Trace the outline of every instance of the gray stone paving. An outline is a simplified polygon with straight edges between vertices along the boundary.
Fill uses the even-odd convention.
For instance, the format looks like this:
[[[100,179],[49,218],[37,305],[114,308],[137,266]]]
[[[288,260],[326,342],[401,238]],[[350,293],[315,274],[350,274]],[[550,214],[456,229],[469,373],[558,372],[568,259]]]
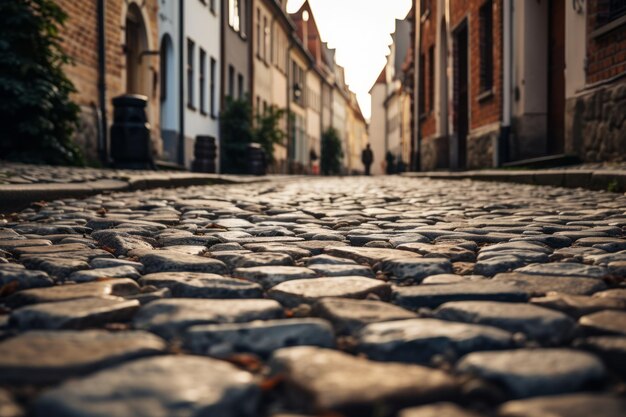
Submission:
[[[19,213],[0,217],[0,415],[67,416],[350,416],[381,417],[448,416],[587,416],[610,417],[626,415],[626,400],[620,398],[626,378],[626,195],[523,185],[401,178],[349,178],[271,180],[265,183],[204,186],[110,194],[39,203]],[[79,181],[81,173],[59,172],[57,181]],[[55,180],[33,176],[32,182]]]

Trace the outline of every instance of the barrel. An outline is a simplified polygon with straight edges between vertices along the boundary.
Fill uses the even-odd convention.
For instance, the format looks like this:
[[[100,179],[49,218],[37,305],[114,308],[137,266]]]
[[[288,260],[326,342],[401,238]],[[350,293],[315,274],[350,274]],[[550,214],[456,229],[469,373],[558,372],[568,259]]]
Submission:
[[[192,163],[192,169],[194,172],[211,173],[216,173],[216,158],[217,154],[216,139],[211,136],[197,135],[194,147],[194,159]]]
[[[247,152],[248,172],[251,175],[256,175],[258,176],[266,174],[266,154],[264,150],[260,144],[256,143],[250,143],[247,148]]]
[[[146,109],[148,97],[140,95],[128,94],[113,98],[114,116],[113,123],[110,130],[111,149],[111,155],[114,165],[119,168],[136,169],[154,169],[154,163],[150,130],[150,126],[147,120]]]

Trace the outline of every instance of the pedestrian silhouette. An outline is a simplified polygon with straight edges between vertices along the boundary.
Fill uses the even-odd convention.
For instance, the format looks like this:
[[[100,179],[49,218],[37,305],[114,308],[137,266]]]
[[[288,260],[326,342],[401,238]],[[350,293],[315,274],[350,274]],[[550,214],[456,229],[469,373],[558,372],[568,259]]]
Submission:
[[[372,162],[373,164],[374,156],[369,143],[368,143],[362,153],[361,159],[365,169],[365,175],[370,175],[370,169]]]

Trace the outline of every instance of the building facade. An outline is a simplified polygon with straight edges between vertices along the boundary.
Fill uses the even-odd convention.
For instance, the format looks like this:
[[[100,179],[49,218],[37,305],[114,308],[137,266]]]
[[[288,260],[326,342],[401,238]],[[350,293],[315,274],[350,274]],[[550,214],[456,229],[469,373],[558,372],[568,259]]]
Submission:
[[[179,2],[172,0],[162,0],[159,14],[160,18],[159,32],[160,36],[161,80],[161,134],[164,160],[190,168],[194,155],[194,146],[196,138],[200,136],[208,136],[214,138],[219,149],[219,124],[221,63],[220,24],[222,11],[220,2],[216,0]]]
[[[221,45],[221,74],[220,87],[222,108],[228,96],[233,99],[245,99],[251,90],[252,80],[250,76],[251,70],[250,54],[251,18],[251,0],[221,0],[222,4]]]
[[[344,69],[335,63],[335,53],[322,40],[310,4],[306,1],[299,11],[291,15],[287,13],[286,0],[108,0],[90,0],[78,3],[66,0],[59,0],[59,5],[70,15],[62,34],[64,47],[76,64],[65,68],[78,91],[72,96],[81,109],[80,125],[76,140],[85,153],[89,162],[107,164],[110,156],[108,133],[113,117],[112,98],[124,94],[141,94],[148,98],[147,116],[150,124],[155,159],[162,165],[191,168],[194,157],[194,145],[199,137],[214,138],[219,151],[216,160],[219,172],[220,127],[219,118],[228,98],[248,100],[255,114],[261,114],[270,107],[286,110],[279,127],[287,134],[284,143],[275,145],[272,172],[319,174],[323,132],[332,127],[338,131],[344,154],[344,173],[358,172],[360,165],[358,155],[367,140],[367,127],[353,95],[345,82]]]
[[[158,0],[113,0],[101,3],[96,0],[81,1],[59,0],[58,4],[69,16],[61,34],[65,51],[73,60],[75,64],[66,66],[65,72],[78,91],[71,98],[80,106],[80,120],[75,139],[78,145],[83,151],[88,162],[107,164],[108,160],[108,133],[113,115],[112,98],[124,94],[142,94],[148,98],[147,116],[152,128],[152,141],[155,157],[161,153],[161,147],[159,122],[160,104],[159,71]]]
[[[411,113],[411,97],[406,87],[406,75],[403,69],[410,50],[411,19],[407,18],[400,20],[396,20],[394,33],[392,35],[392,42],[385,66],[370,91],[372,107],[370,140],[375,160],[372,167],[372,174],[390,173],[405,170],[410,164],[411,156],[410,152],[412,136],[411,123],[413,119]]]
[[[565,33],[564,38],[566,43],[565,94],[565,122],[564,145],[566,153],[575,154],[585,161],[626,161],[626,119],[625,115],[626,101],[626,4],[622,1],[576,1],[573,7],[565,7]]]
[[[626,5],[617,1],[551,0],[547,1],[477,0],[457,1],[443,0],[415,1],[414,65],[407,69],[413,71],[414,90],[413,101],[417,120],[414,138],[422,169],[470,169],[532,163],[538,158],[557,161],[566,156],[575,156],[587,162],[622,161],[626,159],[626,137],[623,114],[626,83]]]

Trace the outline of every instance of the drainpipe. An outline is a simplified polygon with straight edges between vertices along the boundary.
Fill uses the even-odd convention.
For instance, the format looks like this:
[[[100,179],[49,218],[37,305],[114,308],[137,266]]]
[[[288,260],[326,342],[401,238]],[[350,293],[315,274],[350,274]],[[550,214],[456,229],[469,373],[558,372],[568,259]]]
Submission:
[[[180,1],[179,6],[179,83],[179,144],[178,161],[181,166],[186,168],[185,161],[185,105],[184,101],[185,93],[185,59],[184,61],[185,53],[184,8],[184,1]]]
[[[415,0],[415,23],[418,27],[417,34],[417,39],[415,42],[414,55],[413,59],[414,61],[413,100],[414,105],[413,110],[414,125],[415,137],[411,137],[411,155],[413,159],[412,171],[421,171],[421,138],[422,134],[419,116],[420,112],[419,105],[419,98],[420,90],[419,79],[421,42],[422,32],[421,16],[422,12],[418,2]]]
[[[511,133],[512,99],[512,95],[513,79],[512,75],[513,45],[512,41],[513,37],[513,26],[512,22],[513,8],[513,0],[505,0],[503,3],[503,10],[502,14],[503,22],[503,59],[503,88],[502,111],[502,122],[500,134],[496,144],[496,149],[494,153],[494,165],[499,168],[503,163],[507,162],[508,156],[508,144]]]
[[[103,166],[108,165],[108,128],[106,104],[106,43],[105,20],[105,0],[98,0],[97,6],[98,44],[98,104],[100,116],[99,121],[99,133],[98,137],[99,141],[99,154],[100,160]]]
[[[286,160],[285,173],[290,175],[290,147],[292,126],[291,107],[291,65],[290,54],[293,47],[292,41],[290,40],[288,49],[287,50],[287,81],[286,85],[287,101],[287,109],[286,113],[287,119],[287,131],[286,154]],[[293,36],[292,32],[289,37]]]

